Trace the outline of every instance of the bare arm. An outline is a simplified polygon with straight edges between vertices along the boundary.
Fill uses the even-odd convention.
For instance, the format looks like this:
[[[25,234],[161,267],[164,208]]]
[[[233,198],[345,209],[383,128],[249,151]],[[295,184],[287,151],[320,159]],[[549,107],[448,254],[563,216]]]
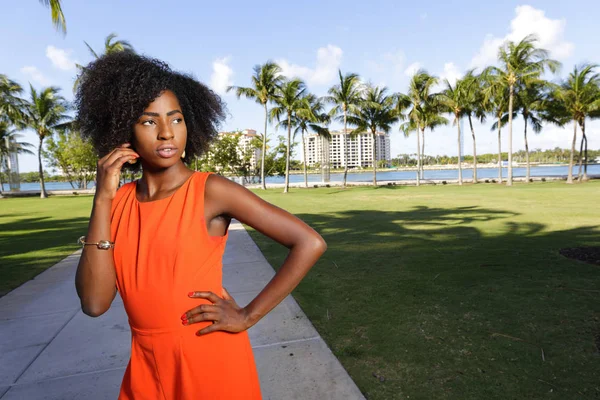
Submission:
[[[205,197],[207,203],[215,204],[217,209],[214,215],[227,215],[246,224],[290,249],[288,256],[276,274],[260,293],[244,309],[238,308],[237,314],[229,318],[220,314],[218,322],[200,331],[205,334],[217,330],[238,331],[249,328],[255,324],[285,298],[299,283],[326,250],[327,246],[322,237],[314,230],[295,216],[263,200],[242,186],[216,175],[212,175],[208,178]],[[189,314],[189,322],[197,322],[210,319],[216,309],[211,306],[198,306],[198,312],[208,311],[208,316],[203,318],[195,312]],[[207,298],[217,305],[224,303],[213,295],[198,291],[193,297]]]
[[[75,279],[76,289],[81,302],[82,311],[89,316],[96,317],[101,315],[108,310],[116,294],[116,279],[113,255],[113,249],[107,250],[101,250],[94,246],[85,246],[79,261]],[[112,201],[116,194],[122,164],[139,156],[125,146],[117,149],[98,161],[97,182],[97,187],[86,240],[90,242],[97,242],[101,240],[110,240],[110,222]]]

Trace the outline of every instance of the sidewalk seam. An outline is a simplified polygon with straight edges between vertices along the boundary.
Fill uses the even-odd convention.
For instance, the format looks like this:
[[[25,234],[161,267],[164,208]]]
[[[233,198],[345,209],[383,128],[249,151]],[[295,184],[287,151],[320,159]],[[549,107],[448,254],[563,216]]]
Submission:
[[[253,349],[264,348],[275,346],[291,344],[304,342],[314,340],[316,340],[323,339],[319,336],[315,336],[315,337],[299,339],[277,342],[268,344],[252,346]]]
[[[16,384],[18,381],[24,374],[28,369],[37,359],[49,345],[58,335],[66,326],[77,314],[80,310],[76,310],[73,314],[62,326],[54,335],[45,345],[35,357],[27,365],[17,377],[14,381],[13,384]],[[12,387],[12,383],[11,386]]]
[[[63,379],[94,374],[98,373],[102,373],[114,371],[122,369],[125,370],[128,366],[120,366],[122,367],[117,367],[104,369],[95,371],[91,371],[79,373],[68,375],[60,376],[39,380],[32,382],[14,383],[8,386],[9,388],[21,386],[26,385],[35,384]]]

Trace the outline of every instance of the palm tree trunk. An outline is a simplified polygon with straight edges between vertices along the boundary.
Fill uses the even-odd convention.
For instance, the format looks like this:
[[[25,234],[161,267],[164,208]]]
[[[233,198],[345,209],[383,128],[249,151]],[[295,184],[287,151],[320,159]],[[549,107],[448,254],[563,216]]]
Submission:
[[[0,198],[2,198],[2,194],[4,190],[3,185],[4,184],[3,181],[2,176],[3,178],[3,170],[7,172],[8,168],[5,168],[5,162],[6,162],[4,158],[0,156]],[[7,179],[8,177],[8,172],[7,174]],[[10,186],[9,189],[10,191]]]
[[[302,134],[302,143],[303,157],[304,163],[303,161],[304,167],[304,178],[305,188],[308,188],[307,177],[307,169],[306,150],[304,138],[304,130],[303,128],[301,132]]]
[[[40,198],[47,198],[47,194],[45,189],[45,185],[43,169],[42,160],[42,154],[43,136],[40,135],[40,138],[38,150],[39,175],[40,179],[40,185],[41,189]]]
[[[372,132],[373,138],[373,151],[372,149],[373,155],[373,186],[377,188],[377,165],[376,152],[377,140],[375,131]]]
[[[264,106],[265,110],[265,119],[263,141],[262,145],[261,164],[261,179],[262,189],[266,191],[265,172],[265,163],[266,153],[267,133],[268,111],[267,105],[265,102]]]
[[[514,85],[510,84],[509,105],[509,113],[508,117],[509,131],[508,156],[508,169],[507,186],[512,186],[513,175],[512,166],[512,121],[513,105],[514,89]]]
[[[567,181],[566,183],[571,184],[573,183],[573,173],[574,155],[576,143],[577,129],[577,122],[574,118],[574,132],[571,149],[569,168],[568,176]]]
[[[345,104],[344,104],[343,108],[344,114],[344,130],[343,134],[344,138],[344,155],[345,165],[343,181],[343,188],[346,188],[346,184],[348,169],[348,159],[347,138],[347,112]]]
[[[529,149],[528,145],[527,128],[527,117],[525,114],[524,116],[525,125],[524,130],[525,149],[526,155],[526,162],[527,166],[526,177],[526,183],[530,183],[530,166]]]
[[[425,161],[424,157],[425,153],[425,136],[424,131],[423,129],[422,134],[422,135],[421,154],[423,158],[421,165],[421,169],[420,174],[421,172],[421,179],[424,179],[424,165]]]
[[[501,114],[499,114],[498,119],[498,156],[499,180],[499,184],[502,184],[502,162],[501,141]]]
[[[478,183],[477,174],[477,161],[476,142],[476,138],[472,123],[471,114],[467,117],[469,118],[469,122],[472,134],[473,142],[473,159],[474,157],[473,164],[473,183]]]
[[[285,184],[284,191],[283,193],[288,193],[289,189],[289,171],[290,157],[291,135],[291,116],[289,112],[288,113],[288,133],[287,138],[286,159]]]
[[[577,179],[580,183],[582,180],[583,158],[584,139],[583,134],[580,143],[579,161],[578,164],[578,174]]]
[[[584,165],[584,169],[583,180],[585,181],[589,180],[589,178],[587,174],[588,156],[588,144],[587,137],[585,131],[585,119],[582,124],[582,133],[584,140],[585,138],[584,153],[585,160]]]
[[[418,142],[417,147],[417,186],[420,186],[420,179],[421,161],[421,156],[420,151],[421,145],[420,140],[421,136],[420,135],[419,130],[417,130],[417,138]]]
[[[458,184],[461,185],[463,184],[462,179],[462,173],[461,152],[461,132],[459,116],[457,115],[454,117],[456,118],[456,122],[458,133],[458,180]]]

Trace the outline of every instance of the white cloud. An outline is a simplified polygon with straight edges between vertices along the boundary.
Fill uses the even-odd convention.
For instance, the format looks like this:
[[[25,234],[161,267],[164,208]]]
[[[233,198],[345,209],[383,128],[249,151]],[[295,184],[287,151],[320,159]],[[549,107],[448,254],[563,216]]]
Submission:
[[[315,67],[313,68],[292,64],[285,59],[277,60],[277,62],[282,69],[283,74],[290,78],[295,77],[302,78],[310,85],[325,85],[333,82],[336,78],[341,61],[343,53],[342,49],[336,46],[329,45],[326,47],[322,47],[317,50],[317,58]]]
[[[211,75],[210,81],[210,85],[217,93],[221,94],[225,94],[228,86],[232,86],[233,84],[232,78],[234,73],[232,68],[228,64],[230,60],[230,57],[226,57],[217,59],[213,63],[213,71]]]
[[[573,43],[566,41],[564,37],[564,31],[566,24],[565,19],[551,19],[545,16],[545,12],[527,5],[515,7],[516,16],[512,20],[510,24],[510,30],[508,34],[502,38],[498,38],[491,35],[487,35],[481,48],[471,61],[471,67],[477,67],[482,68],[496,62],[498,49],[504,42],[508,40],[516,42],[521,40],[526,36],[530,34],[536,34],[539,40],[539,47],[550,51],[551,57],[561,60],[568,58],[572,54],[574,47]]]
[[[403,74],[404,66],[406,57],[404,52],[400,50],[391,51],[384,54],[380,57],[382,61],[369,60],[365,62],[367,66],[375,75],[385,74],[391,71],[394,76],[397,77]]]
[[[417,62],[414,62],[407,67],[404,72],[405,75],[411,77],[422,67],[421,63]]]
[[[453,62],[449,62],[444,64],[444,68],[442,73],[440,75],[440,81],[442,84],[446,78],[452,85],[457,81],[455,80],[457,80],[462,77],[463,74]]]
[[[43,86],[49,86],[52,82],[42,74],[36,67],[32,66],[26,66],[20,69],[23,74],[27,75],[29,79],[30,79],[34,82],[39,84]]]
[[[46,55],[51,61],[54,66],[62,70],[69,71],[75,69],[75,61],[69,58],[72,52],[71,48],[67,50],[54,47],[50,45],[46,49]]]

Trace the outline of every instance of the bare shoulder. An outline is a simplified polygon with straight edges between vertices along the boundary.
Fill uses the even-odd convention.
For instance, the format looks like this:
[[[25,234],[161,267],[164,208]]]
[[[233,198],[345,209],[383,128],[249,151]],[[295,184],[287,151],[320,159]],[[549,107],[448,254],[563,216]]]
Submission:
[[[243,186],[228,179],[212,173],[207,179],[205,193],[205,207],[210,207],[210,215],[216,217],[222,215],[237,219],[278,242],[288,247],[308,236],[322,240],[314,230],[294,215],[266,201]]]

